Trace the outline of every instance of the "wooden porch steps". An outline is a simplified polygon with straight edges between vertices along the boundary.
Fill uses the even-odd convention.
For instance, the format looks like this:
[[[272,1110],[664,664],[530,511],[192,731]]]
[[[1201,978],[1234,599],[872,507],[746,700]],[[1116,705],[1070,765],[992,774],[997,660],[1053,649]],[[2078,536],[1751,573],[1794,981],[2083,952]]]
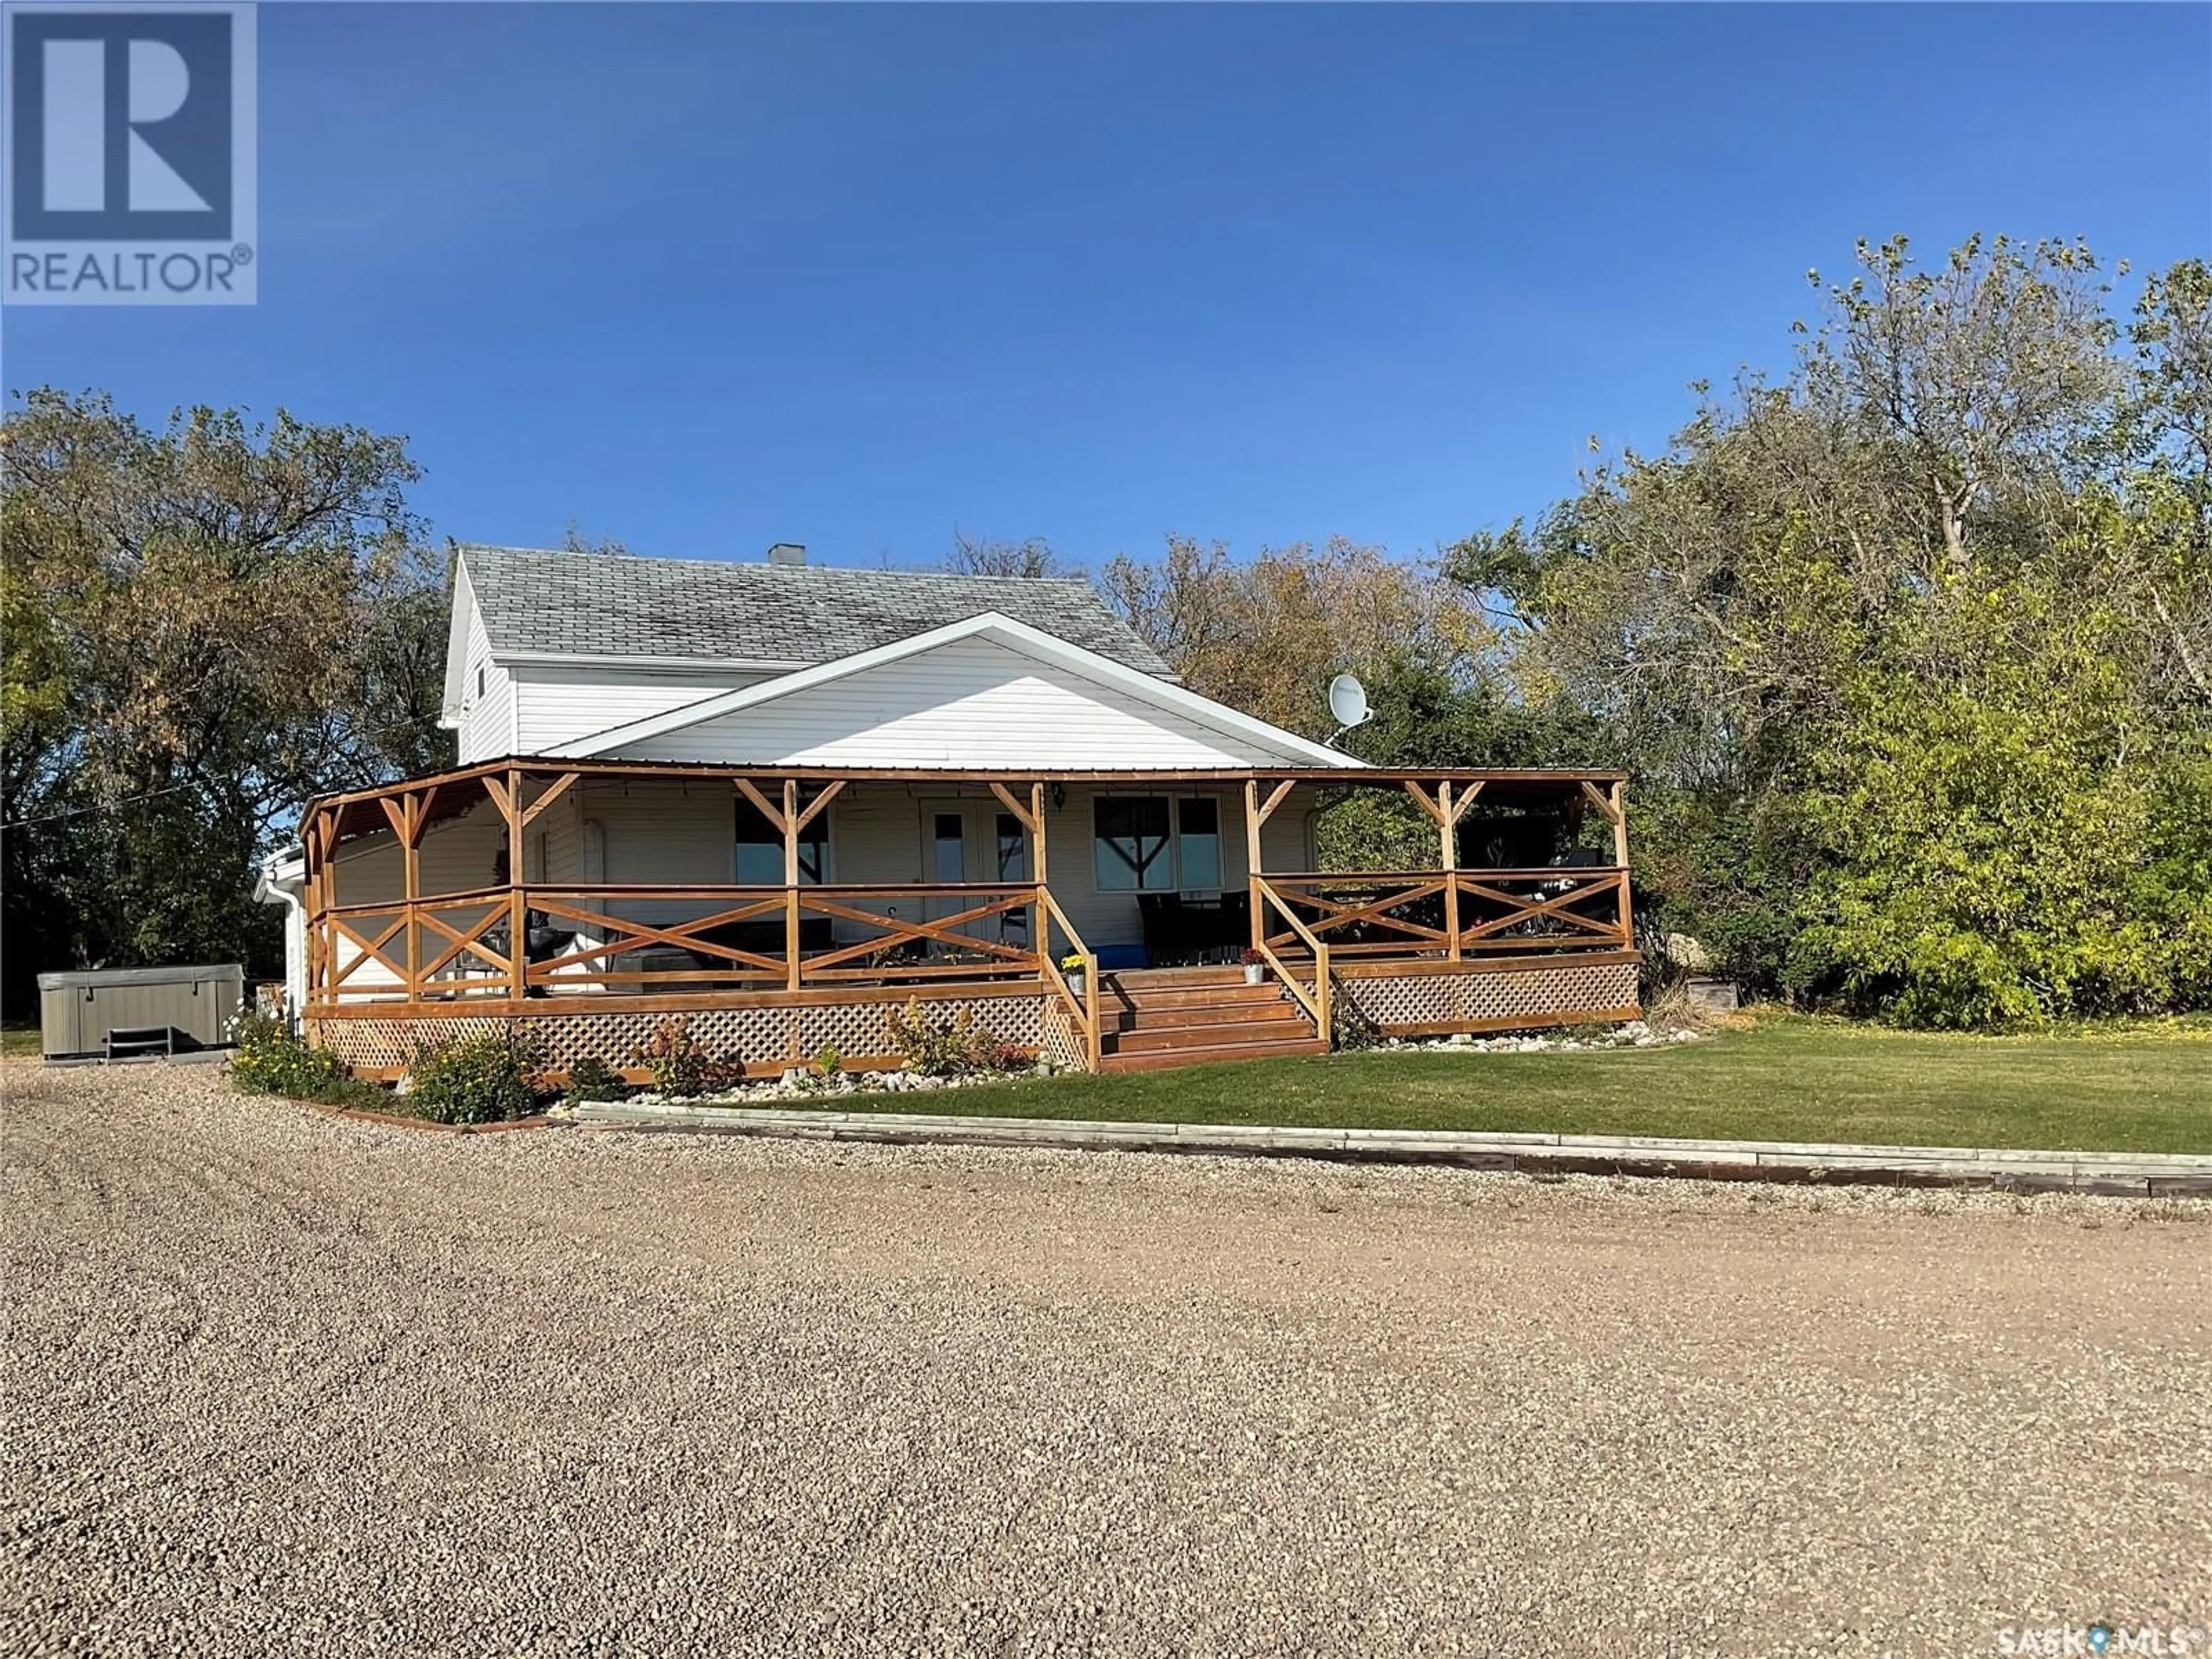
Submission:
[[[1325,1052],[1328,1044],[1316,1033],[1312,1022],[1277,983],[1246,984],[1241,967],[1127,971],[1101,975],[1104,1000],[1102,1066],[1106,1072],[1135,1072],[1203,1063]]]
[[[1109,1054],[1127,1054],[1185,1050],[1196,1047],[1303,1042],[1315,1036],[1312,1021],[1297,1011],[1261,1018],[1225,1020],[1194,1026],[1127,1030],[1111,1034]]]
[[[1109,1048],[1103,1060],[1103,1071],[1115,1073],[1143,1072],[1211,1063],[1274,1058],[1293,1055],[1317,1055],[1328,1052],[1328,1044],[1311,1036],[1297,1042],[1267,1042],[1118,1054]]]

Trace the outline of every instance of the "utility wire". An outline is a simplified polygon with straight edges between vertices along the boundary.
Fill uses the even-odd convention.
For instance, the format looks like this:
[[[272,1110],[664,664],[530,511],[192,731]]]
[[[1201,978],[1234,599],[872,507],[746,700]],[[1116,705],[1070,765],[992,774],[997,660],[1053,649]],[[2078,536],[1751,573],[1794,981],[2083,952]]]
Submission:
[[[67,809],[37,817],[0,823],[0,830],[11,830],[33,827],[88,814],[110,812],[128,805],[196,787],[184,782],[111,802]]]
[[[175,784],[113,801],[67,809],[35,817],[0,823],[0,831],[26,829],[88,814],[116,811],[125,806],[198,787],[191,782]],[[374,738],[416,726],[420,723],[415,720],[400,720],[357,734],[362,738]]]

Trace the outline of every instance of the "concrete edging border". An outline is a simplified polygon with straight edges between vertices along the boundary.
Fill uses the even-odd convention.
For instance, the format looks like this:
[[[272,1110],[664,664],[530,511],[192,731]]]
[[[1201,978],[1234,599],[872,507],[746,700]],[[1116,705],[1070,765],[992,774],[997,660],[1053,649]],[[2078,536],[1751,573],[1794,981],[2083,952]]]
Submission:
[[[551,1121],[541,1113],[519,1119],[477,1123],[446,1123],[399,1114],[338,1106],[319,1101],[305,1100],[300,1102],[319,1115],[331,1118],[451,1135],[471,1135],[550,1127]]]
[[[939,1144],[1280,1157],[1425,1164],[1536,1174],[1582,1173],[1784,1182],[1981,1188],[2020,1192],[2059,1191],[2134,1197],[2212,1197],[2212,1155],[2087,1152],[1669,1139],[1656,1137],[1094,1121],[617,1102],[580,1104],[572,1121],[589,1128],[907,1144]]]

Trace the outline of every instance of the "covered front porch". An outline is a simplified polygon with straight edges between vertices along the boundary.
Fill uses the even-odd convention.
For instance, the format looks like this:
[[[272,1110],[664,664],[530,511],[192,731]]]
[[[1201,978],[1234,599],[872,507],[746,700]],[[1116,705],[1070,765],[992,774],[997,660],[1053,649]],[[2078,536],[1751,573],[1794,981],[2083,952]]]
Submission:
[[[1633,1015],[1635,976],[1620,775],[1598,772],[1336,769],[1050,771],[779,767],[539,758],[479,765],[317,802],[302,822],[304,973],[297,991],[308,1033],[367,1075],[394,1075],[422,1043],[502,1021],[523,1024],[557,1072],[588,1055],[636,1076],[635,1052],[670,1013],[757,1073],[772,1073],[832,1047],[849,1066],[893,1065],[884,1016],[908,999],[969,1015],[1013,1047],[1085,1069],[1113,1069],[1139,1055],[1219,1057],[1262,1042],[1325,1048],[1357,1032],[1431,1034]],[[1328,869],[1328,811],[1352,791],[1387,792],[1435,848],[1419,868]]]

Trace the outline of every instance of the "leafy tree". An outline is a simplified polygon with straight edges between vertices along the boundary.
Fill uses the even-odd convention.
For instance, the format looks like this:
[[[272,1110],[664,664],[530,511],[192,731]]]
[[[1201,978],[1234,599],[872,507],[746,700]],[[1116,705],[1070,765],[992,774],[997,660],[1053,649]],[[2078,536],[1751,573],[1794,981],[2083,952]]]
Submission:
[[[1099,581],[1109,603],[1197,690],[1309,737],[1326,740],[1336,731],[1327,702],[1327,687],[1335,674],[1348,672],[1380,678],[1392,663],[1434,665],[1447,673],[1465,672],[1480,645],[1480,621],[1429,567],[1392,562],[1382,549],[1334,538],[1318,548],[1304,543],[1262,550],[1249,562],[1232,561],[1226,544],[1170,536],[1161,562],[1144,564],[1121,555],[1110,562]]]
[[[1379,765],[1396,767],[1555,764],[1601,758],[1607,738],[1596,722],[1559,699],[1534,708],[1518,696],[1498,635],[1431,563],[1394,562],[1380,549],[1343,539],[1264,549],[1249,562],[1233,561],[1225,544],[1171,536],[1158,564],[1116,557],[1100,582],[1109,601],[1194,690]],[[1407,799],[1370,790],[1348,790],[1326,807],[1317,826],[1319,850],[1330,868],[1427,868],[1437,854],[1434,824]],[[1371,718],[1340,735],[1326,696],[1332,678],[1349,671],[1367,687]]]
[[[401,439],[277,416],[272,425],[250,427],[238,412],[196,408],[150,431],[103,398],[40,390],[27,396],[0,431],[0,514],[4,514],[6,666],[0,769],[8,792],[4,841],[9,1006],[20,1007],[32,975],[42,967],[244,957],[260,972],[275,963],[275,913],[251,900],[254,860],[286,832],[305,798],[442,763],[451,745],[437,726],[444,646],[443,571],[424,554],[403,492],[418,476]]]
[[[1447,564],[1511,640],[1520,694],[1534,707],[1560,699],[1594,715],[1638,768],[1641,901],[1667,925],[1692,930],[1754,982],[1928,1024],[1987,1026],[2071,1013],[2181,1006],[2204,1000],[2205,856],[2208,621],[2212,621],[2205,465],[2212,283],[2193,262],[2151,280],[2124,343],[2095,257],[2078,244],[2024,245],[1972,240],[1933,270],[1917,268],[1901,239],[1868,247],[1782,383],[1747,375],[1724,402],[1710,395],[1664,453],[1604,465],[1537,525],[1468,538]]]

